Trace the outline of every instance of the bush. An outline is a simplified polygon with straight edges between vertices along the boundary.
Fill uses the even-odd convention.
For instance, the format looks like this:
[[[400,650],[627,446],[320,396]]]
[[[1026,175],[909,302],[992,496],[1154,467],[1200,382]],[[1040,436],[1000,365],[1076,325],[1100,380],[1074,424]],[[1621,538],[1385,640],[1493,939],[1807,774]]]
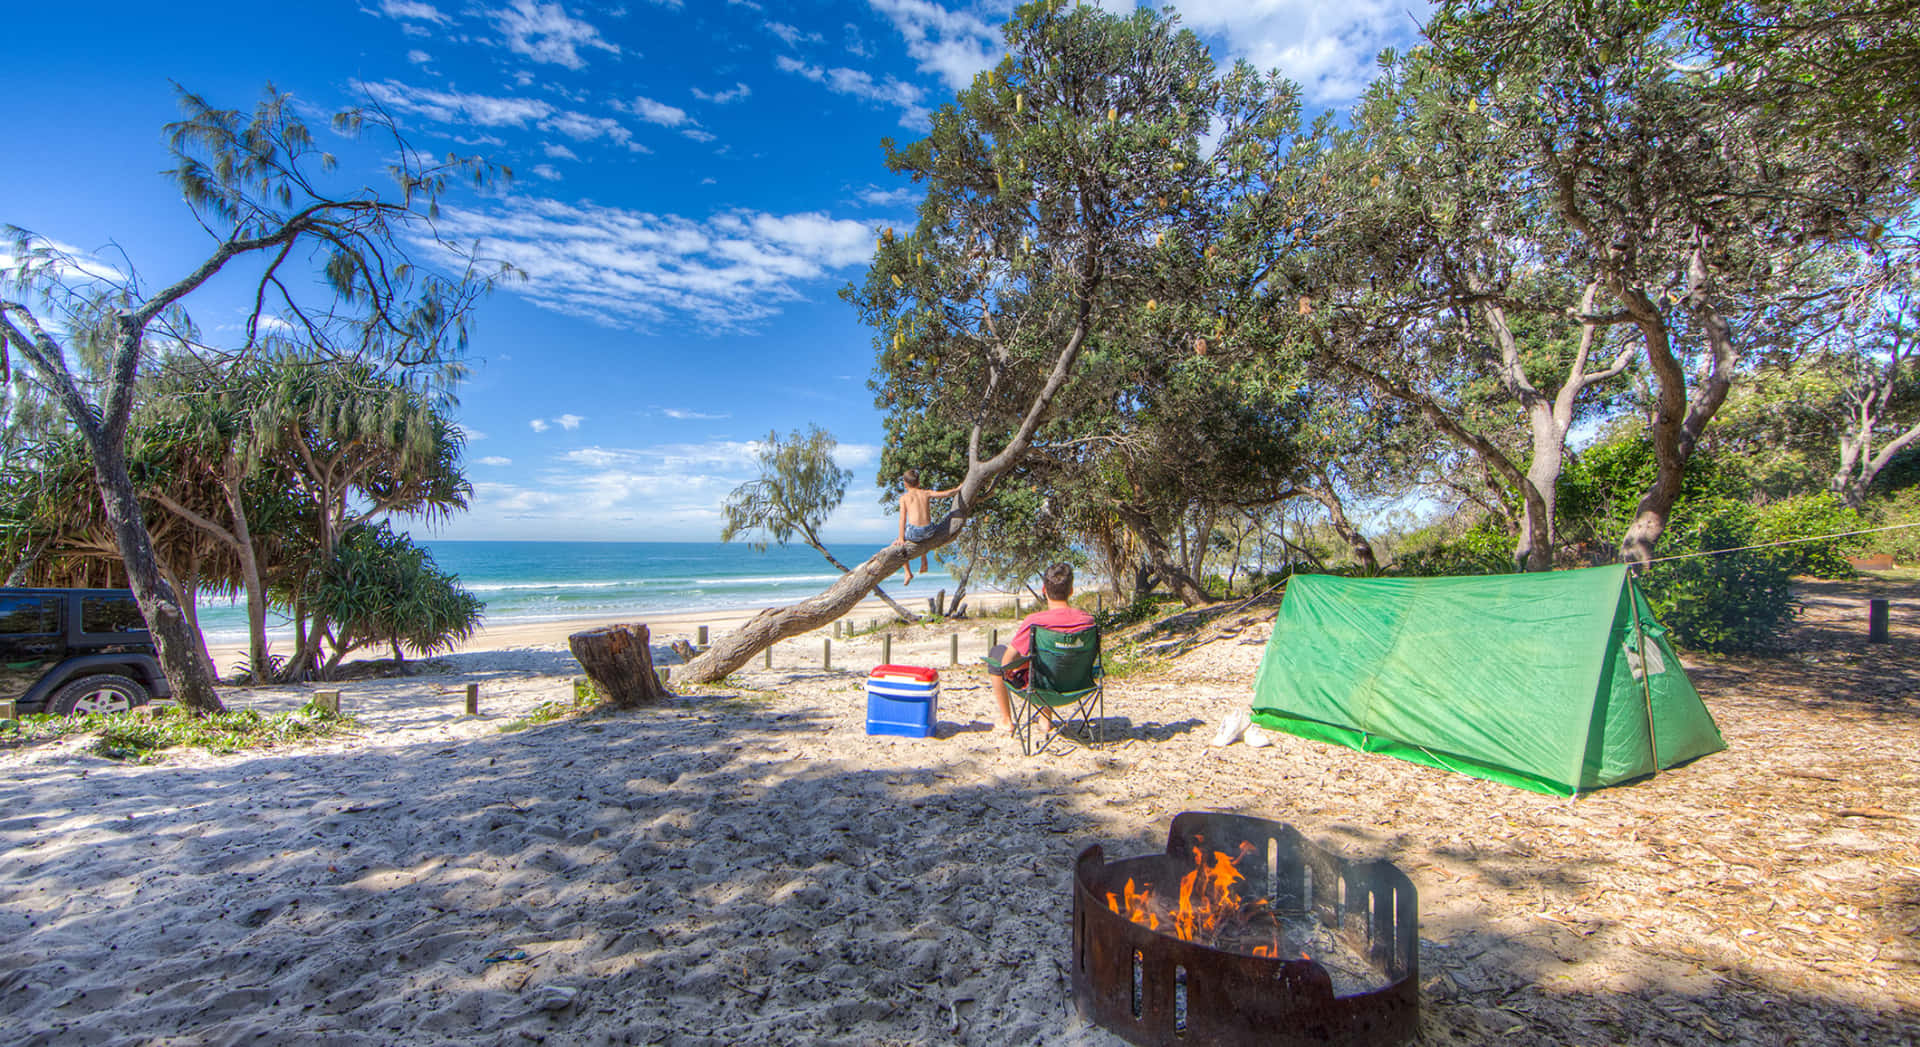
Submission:
[[[1787,499],[1764,506],[1757,515],[1750,545],[1858,530],[1863,526],[1860,515],[1840,501],[1837,495],[1826,491]],[[1860,548],[1857,537],[1816,542],[1801,542],[1779,547],[1778,554],[1786,560],[1791,571],[1823,578],[1851,578],[1854,573],[1846,557]]]
[[[1399,554],[1391,564],[1391,572],[1398,575],[1416,576],[1480,575],[1506,573],[1513,571],[1514,538],[1483,523],[1456,536],[1439,538],[1432,530],[1411,536],[1407,545],[1414,547]]]
[[[1920,524],[1920,485],[1903,489],[1887,497],[1874,500],[1870,503],[1862,522],[1864,527],[1884,527]],[[1920,563],[1920,525],[1903,529],[1862,536],[1860,548],[1865,553],[1887,553],[1898,563],[1908,565]]]
[[[1675,642],[1687,648],[1712,652],[1765,649],[1796,615],[1798,607],[1790,585],[1797,556],[1776,548],[1663,561],[1647,567],[1639,583],[1660,620],[1673,631]],[[1661,553],[1664,557],[1755,545],[1760,512],[1741,502],[1716,499],[1699,504],[1684,518],[1673,521],[1662,538]]]

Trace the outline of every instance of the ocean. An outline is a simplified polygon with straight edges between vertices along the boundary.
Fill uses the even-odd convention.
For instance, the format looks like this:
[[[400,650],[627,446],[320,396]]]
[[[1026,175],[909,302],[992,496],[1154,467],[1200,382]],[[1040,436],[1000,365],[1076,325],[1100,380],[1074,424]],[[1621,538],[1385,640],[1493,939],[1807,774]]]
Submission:
[[[774,606],[813,596],[840,575],[818,552],[803,545],[771,546],[762,553],[739,543],[643,542],[429,541],[424,543],[441,569],[458,577],[460,584],[486,603],[483,626],[585,618],[633,616],[670,611],[700,611]],[[244,602],[220,599],[200,604],[200,621],[209,645],[241,643],[247,638]],[[936,558],[924,583],[918,574],[911,588],[901,589],[898,572],[883,588],[904,604],[924,606],[923,598],[954,584]],[[868,545],[834,545],[834,554],[851,567],[882,548]],[[282,616],[269,613],[270,634],[289,637]]]

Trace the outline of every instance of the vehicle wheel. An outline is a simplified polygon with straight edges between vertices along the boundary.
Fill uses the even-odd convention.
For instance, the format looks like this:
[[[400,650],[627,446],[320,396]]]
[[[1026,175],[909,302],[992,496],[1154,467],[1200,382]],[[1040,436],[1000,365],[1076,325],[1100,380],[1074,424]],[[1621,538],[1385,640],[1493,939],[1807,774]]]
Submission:
[[[49,704],[50,710],[56,714],[69,716],[105,713],[125,712],[150,700],[150,694],[144,686],[132,679],[117,674],[103,674],[83,677],[67,684],[56,693]]]

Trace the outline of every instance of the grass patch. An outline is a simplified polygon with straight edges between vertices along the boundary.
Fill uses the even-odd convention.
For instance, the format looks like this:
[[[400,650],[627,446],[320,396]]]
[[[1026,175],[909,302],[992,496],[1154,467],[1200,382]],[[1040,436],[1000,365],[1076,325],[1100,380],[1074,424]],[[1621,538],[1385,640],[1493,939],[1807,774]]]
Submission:
[[[66,717],[50,714],[24,715],[12,728],[0,728],[0,742],[37,743],[75,735],[97,735],[87,748],[100,756],[131,762],[157,762],[161,750],[185,746],[225,754],[326,737],[359,729],[358,721],[351,717],[333,715],[310,705],[294,712],[265,715],[252,708],[197,716],[177,706],[163,705],[122,713]]]
[[[575,678],[570,699],[544,702],[532,709],[526,716],[509,721],[498,728],[500,733],[511,733],[542,724],[578,715],[594,710],[602,704],[602,700],[590,681],[585,678]]]

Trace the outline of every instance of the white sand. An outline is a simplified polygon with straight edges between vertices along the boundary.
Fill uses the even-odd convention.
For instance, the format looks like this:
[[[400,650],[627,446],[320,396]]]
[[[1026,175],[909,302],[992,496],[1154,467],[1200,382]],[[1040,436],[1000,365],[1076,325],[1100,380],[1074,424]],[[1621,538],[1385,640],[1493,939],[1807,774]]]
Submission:
[[[563,627],[488,634],[484,648],[443,658],[442,674],[343,684],[346,707],[367,725],[358,736],[230,756],[171,751],[161,765],[129,766],[86,754],[80,740],[0,751],[0,1041],[23,1044],[436,1043],[1108,1044],[1119,1041],[1076,1017],[1069,998],[1071,860],[1093,842],[1113,858],[1159,852],[1172,814],[1207,807],[1276,818],[1353,857],[1390,856],[1420,885],[1425,1043],[1774,1042],[1789,1021],[1799,1042],[1897,1043],[1920,1006],[1920,974],[1899,934],[1913,917],[1876,891],[1909,891],[1920,856],[1911,831],[1920,774],[1920,719],[1874,718],[1874,761],[1862,761],[1864,712],[1781,701],[1736,667],[1699,668],[1732,749],[1631,788],[1604,791],[1575,803],[1281,735],[1270,748],[1209,748],[1216,724],[1245,706],[1268,629],[1256,623],[1158,669],[1123,671],[1108,685],[1107,722],[1120,742],[1026,759],[992,724],[988,693],[973,670],[944,671],[937,739],[866,736],[862,676],[879,655],[874,639],[835,644],[835,670],[818,668],[818,635],[783,643],[771,672],[752,665],[729,685],[633,713],[572,719],[505,734],[501,724],[569,691]],[[1774,771],[1818,767],[1874,818],[1836,818],[1831,797]],[[922,628],[895,643],[893,661],[945,666],[947,635]],[[229,705],[293,708],[311,687],[227,691]],[[962,632],[964,662],[984,648],[984,622]],[[466,683],[481,685],[482,717],[460,715]],[[1878,672],[1903,679],[1909,664],[1892,655]],[[1860,920],[1885,905],[1886,930]]]

